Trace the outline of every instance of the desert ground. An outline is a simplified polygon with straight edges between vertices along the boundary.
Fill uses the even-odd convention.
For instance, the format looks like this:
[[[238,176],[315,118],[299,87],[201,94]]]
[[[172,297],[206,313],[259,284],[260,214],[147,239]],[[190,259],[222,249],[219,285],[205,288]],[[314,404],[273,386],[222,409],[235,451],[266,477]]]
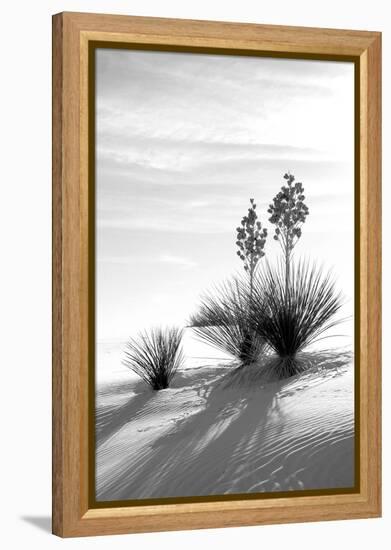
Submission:
[[[98,369],[96,383],[96,493],[98,501],[252,493],[351,487],[354,483],[354,372],[352,354],[342,346],[332,351],[311,350],[300,357],[307,365],[306,372],[284,380],[273,380],[261,363],[239,368],[229,358],[198,342],[188,334],[185,341],[186,367],[177,373],[169,389],[154,391],[121,364],[123,341],[97,344]]]

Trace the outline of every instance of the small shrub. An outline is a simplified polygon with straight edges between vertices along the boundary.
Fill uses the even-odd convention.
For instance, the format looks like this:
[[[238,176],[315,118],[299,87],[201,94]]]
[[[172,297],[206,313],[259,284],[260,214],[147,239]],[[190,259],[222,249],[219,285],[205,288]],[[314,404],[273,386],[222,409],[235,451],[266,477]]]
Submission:
[[[159,390],[168,388],[173,377],[178,369],[182,364],[184,359],[181,344],[183,331],[176,328],[162,329],[158,328],[147,332],[140,333],[136,339],[131,339],[127,342],[124,353],[125,357],[123,361],[124,365],[133,371],[155,390]]]

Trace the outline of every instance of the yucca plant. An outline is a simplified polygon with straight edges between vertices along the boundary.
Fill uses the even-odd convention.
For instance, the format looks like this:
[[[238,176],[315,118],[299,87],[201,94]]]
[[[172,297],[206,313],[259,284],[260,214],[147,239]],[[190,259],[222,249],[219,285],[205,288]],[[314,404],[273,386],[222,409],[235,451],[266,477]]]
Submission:
[[[151,330],[149,333],[145,331],[139,334],[137,338],[131,338],[127,343],[124,351],[125,357],[122,363],[142,378],[154,390],[159,390],[168,388],[173,377],[182,364],[184,359],[181,343],[184,331],[177,328],[157,328]]]
[[[198,312],[192,316],[189,323],[195,333],[200,340],[207,343],[239,360],[241,365],[247,365],[256,361],[264,350],[266,344],[254,329],[249,308],[249,289],[247,280],[241,282],[237,279],[216,287],[212,293],[204,295]]]
[[[236,229],[236,238],[237,254],[242,262],[245,273],[245,281],[234,279],[215,288],[213,293],[203,296],[198,313],[190,319],[190,325],[201,340],[227,353],[240,361],[241,365],[247,365],[256,361],[264,350],[265,343],[254,330],[252,319],[252,305],[253,283],[258,263],[265,254],[263,250],[266,242],[267,230],[263,228],[256,211],[257,206],[251,197],[247,215],[242,217],[240,224]]]
[[[306,261],[300,261],[296,266],[292,261],[290,272],[288,288],[286,284],[286,275],[285,266],[282,262],[276,267],[272,267],[267,263],[263,270],[258,272],[254,280],[253,299],[253,311],[254,329],[278,357],[270,364],[279,378],[289,377],[303,370],[297,355],[311,344],[323,337],[325,332],[340,322],[335,316],[342,306],[342,296],[336,291],[334,282],[329,273],[324,274],[321,269]]]

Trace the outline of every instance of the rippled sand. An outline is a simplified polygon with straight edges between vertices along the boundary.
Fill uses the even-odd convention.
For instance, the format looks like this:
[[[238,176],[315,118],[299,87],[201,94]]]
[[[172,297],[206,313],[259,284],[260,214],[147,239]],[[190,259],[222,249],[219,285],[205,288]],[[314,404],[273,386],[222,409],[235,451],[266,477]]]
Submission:
[[[308,367],[308,372],[283,381],[266,381],[261,364],[239,370],[231,365],[190,368],[177,374],[172,388],[157,392],[150,390],[136,378],[101,383],[97,391],[97,500],[152,498],[309,489],[351,487],[354,482],[354,376],[351,355],[346,353],[324,353],[302,355]]]

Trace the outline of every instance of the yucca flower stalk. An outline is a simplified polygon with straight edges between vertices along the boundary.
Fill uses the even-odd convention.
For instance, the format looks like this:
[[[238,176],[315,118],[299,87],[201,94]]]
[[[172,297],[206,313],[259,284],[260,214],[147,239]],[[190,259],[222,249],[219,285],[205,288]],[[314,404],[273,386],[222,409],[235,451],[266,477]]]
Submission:
[[[269,205],[268,213],[271,214],[269,220],[275,227],[274,240],[278,241],[281,247],[283,253],[285,265],[285,292],[288,297],[289,291],[290,269],[293,250],[302,234],[302,227],[310,211],[305,203],[304,187],[301,182],[295,182],[295,178],[293,174],[285,173],[284,178],[288,184],[282,186],[280,191],[274,198],[272,204]]]
[[[254,277],[258,263],[265,254],[264,249],[267,237],[267,229],[263,228],[256,211],[257,206],[253,198],[250,198],[250,206],[247,214],[242,218],[240,226],[236,227],[237,237],[236,244],[238,248],[237,254],[243,263],[244,269],[248,277],[249,287],[249,293],[247,306],[248,312],[248,318],[250,322],[252,315],[253,293]],[[249,323],[246,334],[243,335],[247,346],[251,349],[253,340],[256,340],[255,334]]]
[[[125,356],[122,362],[125,366],[141,377],[154,390],[159,390],[168,388],[175,374],[182,364],[184,359],[181,343],[184,331],[177,328],[156,328],[148,332],[140,332],[137,338],[132,338],[128,341],[124,352]]]
[[[263,228],[256,211],[257,205],[251,197],[247,215],[242,218],[241,225],[236,228],[237,236],[236,244],[238,248],[237,254],[244,264],[244,269],[249,277],[250,299],[249,307],[251,303],[253,289],[253,284],[255,271],[259,261],[265,254],[264,249],[267,237],[267,229]]]

